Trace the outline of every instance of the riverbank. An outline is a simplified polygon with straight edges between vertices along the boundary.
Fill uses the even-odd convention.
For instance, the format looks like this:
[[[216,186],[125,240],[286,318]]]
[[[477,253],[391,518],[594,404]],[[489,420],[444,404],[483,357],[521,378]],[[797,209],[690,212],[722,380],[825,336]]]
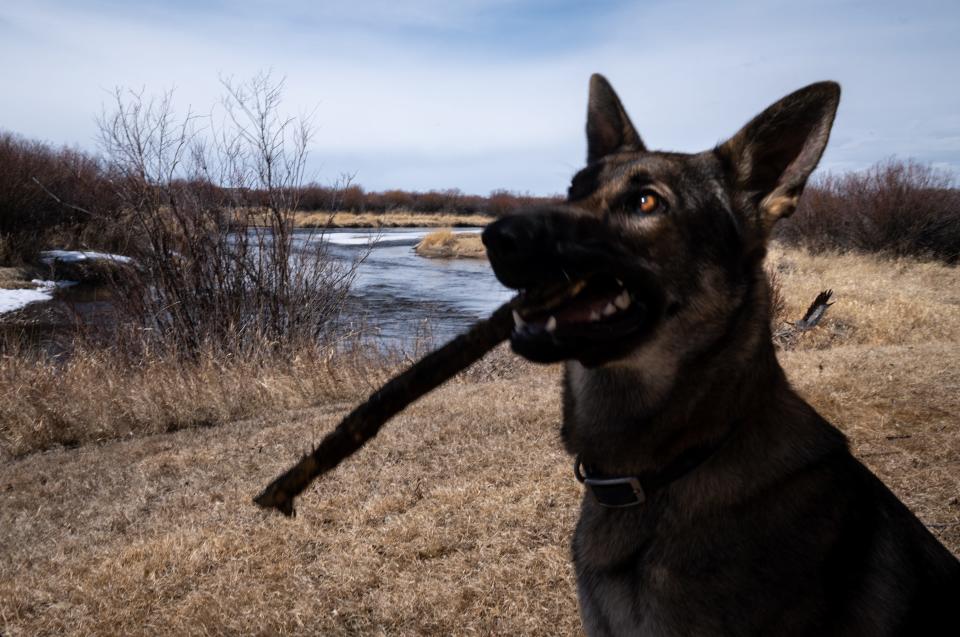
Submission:
[[[560,367],[528,364],[501,346],[476,366],[402,412],[368,446],[307,492],[293,520],[263,513],[249,502],[253,495],[328,432],[378,381],[371,371],[389,372],[375,360],[324,389],[326,374],[344,369],[338,361],[254,366],[212,357],[204,373],[186,374],[172,363],[149,378],[112,365],[62,366],[28,375],[25,362],[0,361],[0,424],[19,414],[20,439],[69,427],[95,434],[0,461],[0,526],[8,536],[0,545],[0,633],[15,635],[164,633],[373,634],[473,634],[577,635],[580,630],[568,547],[581,491],[559,440]],[[820,289],[833,288],[835,302],[820,325],[778,356],[795,388],[822,414],[845,432],[855,454],[887,483],[950,550],[960,553],[960,433],[956,426],[960,394],[960,270],[934,263],[845,255],[819,255],[773,247],[769,259],[780,280],[788,318],[795,320]],[[246,394],[249,408],[233,421],[229,411],[201,407]],[[110,430],[110,422],[151,422],[149,427]]]
[[[492,221],[494,217],[478,214],[440,213],[425,213],[399,210],[386,213],[361,213],[317,211],[296,213],[294,219],[297,227],[310,228],[386,228],[411,227],[438,228],[448,227],[473,227],[482,228]]]

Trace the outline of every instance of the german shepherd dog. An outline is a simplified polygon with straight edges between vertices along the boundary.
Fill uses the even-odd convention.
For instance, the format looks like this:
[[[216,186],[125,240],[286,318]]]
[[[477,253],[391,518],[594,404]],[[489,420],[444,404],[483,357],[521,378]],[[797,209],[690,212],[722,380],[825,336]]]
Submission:
[[[576,475],[586,486],[572,547],[582,622],[588,635],[903,635],[960,634],[960,563],[869,470],[851,455],[846,438],[794,392],[776,358],[771,338],[770,292],[762,264],[774,222],[791,214],[827,143],[840,95],[839,85],[824,81],[796,91],[767,108],[727,141],[699,155],[648,151],[607,80],[596,74],[591,79],[587,121],[588,165],[573,177],[566,204],[501,218],[482,234],[496,276],[506,286],[524,291],[510,343],[517,353],[535,362],[565,361],[562,438],[575,463]]]

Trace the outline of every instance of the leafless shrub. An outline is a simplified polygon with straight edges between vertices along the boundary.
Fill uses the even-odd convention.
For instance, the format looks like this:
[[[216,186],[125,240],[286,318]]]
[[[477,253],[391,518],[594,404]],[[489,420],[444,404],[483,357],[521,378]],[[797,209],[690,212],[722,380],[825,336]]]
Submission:
[[[191,112],[177,117],[170,93],[152,99],[141,92],[116,90],[112,112],[99,118],[101,143],[114,177],[113,184],[130,217],[130,232],[135,238],[131,253],[141,273],[130,281],[117,281],[124,319],[140,324],[145,337],[167,348],[193,354],[215,345],[231,352],[266,343],[273,349],[296,347],[319,339],[340,307],[355,270],[332,259],[321,232],[295,233],[293,213],[299,202],[312,126],[309,120],[280,116],[282,83],[263,73],[244,83],[223,79],[225,96],[218,109],[203,117]]]
[[[304,211],[324,210],[333,212],[378,213],[401,211],[406,213],[427,215],[439,213],[476,214],[499,216],[524,208],[554,204],[564,200],[559,196],[538,196],[514,193],[504,190],[494,190],[487,196],[465,194],[457,188],[426,191],[410,191],[395,189],[378,192],[366,190],[355,183],[356,174],[342,173],[331,187],[308,184],[301,190],[300,209]]]
[[[806,192],[796,213],[778,226],[776,237],[789,244],[802,246],[812,250],[853,250],[937,259],[953,264],[960,256],[960,195],[949,174],[912,161],[887,160],[863,172],[825,176]]]
[[[35,260],[37,253],[55,241],[59,247],[69,247],[83,242],[86,227],[92,220],[89,210],[97,209],[106,217],[112,216],[116,209],[116,202],[107,187],[102,163],[97,158],[78,150],[67,148],[59,149],[6,132],[0,132],[0,246],[0,264],[17,265]],[[110,234],[96,233],[99,248],[110,239]]]

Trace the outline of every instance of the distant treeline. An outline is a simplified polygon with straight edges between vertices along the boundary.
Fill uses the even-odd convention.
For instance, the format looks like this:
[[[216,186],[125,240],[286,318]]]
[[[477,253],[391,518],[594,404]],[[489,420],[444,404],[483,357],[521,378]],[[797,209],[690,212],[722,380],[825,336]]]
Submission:
[[[110,217],[116,201],[102,160],[83,152],[67,148],[58,148],[0,131],[0,266],[22,262],[53,241],[62,239],[70,243],[90,241],[97,244],[110,243],[109,237],[113,232],[97,223],[97,217],[91,211]]]
[[[122,250],[127,229],[118,220],[123,214],[114,186],[122,179],[103,158],[72,148],[59,148],[0,130],[0,265],[29,261],[44,246],[75,247]],[[331,187],[313,183],[297,188],[292,199],[296,210],[306,212],[320,211],[370,213],[406,212],[480,214],[495,217],[527,207],[561,202],[562,196],[542,197],[496,189],[487,196],[466,194],[457,189],[418,191],[399,190],[369,191],[346,179]],[[180,181],[177,189],[201,193],[204,202],[222,200],[225,207],[235,207],[239,199],[252,206],[266,205],[269,194],[251,190],[235,192],[208,183]]]
[[[377,192],[369,192],[359,185],[353,185],[325,187],[311,183],[300,190],[298,209],[305,211],[323,210],[331,211],[383,213],[398,210],[427,213],[445,212],[499,216],[527,207],[557,203],[563,201],[563,196],[543,197],[516,193],[505,190],[495,190],[486,196],[466,194],[457,189],[421,191],[411,191],[395,189]]]
[[[776,237],[785,242],[815,250],[857,250],[901,256],[931,257],[954,264],[960,256],[960,195],[950,174],[910,161],[886,160],[865,171],[819,177],[808,188],[794,217],[778,225]],[[130,230],[122,220],[124,213],[114,187],[118,179],[106,160],[75,149],[59,148],[0,131],[0,265],[29,261],[44,247],[81,247],[122,251]],[[561,202],[562,196],[542,197],[497,190],[486,196],[466,194],[457,189],[420,191],[392,190],[370,192],[346,179],[334,187],[309,184],[298,189],[292,200],[297,210],[380,213],[395,211],[431,213],[444,212],[498,216],[527,207]],[[257,191],[232,192],[209,183],[183,181],[176,186],[184,191],[204,192],[203,201],[222,201],[235,207],[237,198],[257,206],[261,195]]]

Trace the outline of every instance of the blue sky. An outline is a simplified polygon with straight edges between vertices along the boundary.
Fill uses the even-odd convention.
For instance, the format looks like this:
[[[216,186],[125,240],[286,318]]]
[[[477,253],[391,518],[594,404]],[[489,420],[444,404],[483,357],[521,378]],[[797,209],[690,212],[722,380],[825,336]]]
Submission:
[[[115,86],[143,88],[157,93],[175,86],[177,104],[205,111],[221,94],[218,76],[246,77],[266,68],[286,78],[285,106],[292,114],[315,110],[317,131],[311,151],[311,171],[317,182],[331,182],[340,172],[352,172],[368,190],[454,188],[483,194],[500,187],[543,194],[562,192],[585,156],[583,132],[587,82],[590,72],[603,72],[617,89],[648,147],[694,152],[726,138],[769,103],[809,82],[830,78],[841,82],[844,92],[834,134],[822,164],[824,171],[859,169],[891,156],[914,158],[960,174],[960,2],[870,2],[824,1],[666,2],[491,0],[452,2],[357,0],[346,2],[275,1],[41,0],[0,4],[0,128],[52,142],[96,149],[95,118]]]

